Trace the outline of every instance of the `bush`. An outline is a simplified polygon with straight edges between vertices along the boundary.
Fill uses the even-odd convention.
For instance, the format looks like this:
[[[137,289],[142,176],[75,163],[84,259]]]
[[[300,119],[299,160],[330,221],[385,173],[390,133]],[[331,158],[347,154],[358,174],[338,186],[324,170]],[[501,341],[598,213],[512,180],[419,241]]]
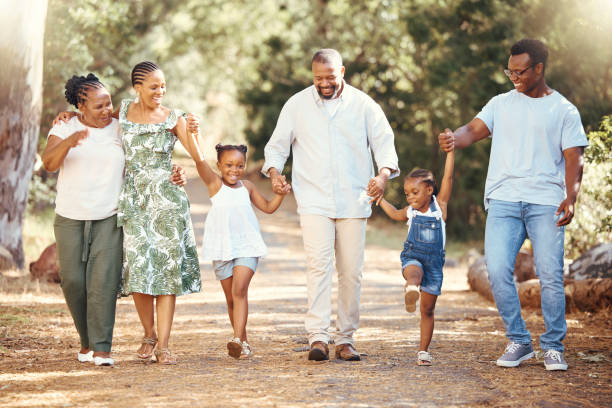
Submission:
[[[577,200],[575,216],[572,222],[566,230],[566,256],[572,259],[576,258],[596,244],[612,241],[612,115],[603,116],[599,130],[588,133],[589,145],[585,151],[585,162],[582,188]]]

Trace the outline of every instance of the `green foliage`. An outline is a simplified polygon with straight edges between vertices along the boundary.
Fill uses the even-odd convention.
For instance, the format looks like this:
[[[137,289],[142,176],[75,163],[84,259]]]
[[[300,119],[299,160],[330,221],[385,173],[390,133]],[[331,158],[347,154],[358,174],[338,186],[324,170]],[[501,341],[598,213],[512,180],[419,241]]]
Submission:
[[[595,129],[601,117],[612,111],[612,9],[606,0],[372,0],[161,0],[50,0],[45,40],[44,109],[41,132],[45,137],[51,120],[57,112],[68,108],[63,96],[63,84],[73,74],[97,73],[112,92],[115,104],[130,91],[130,67],[147,58],[163,67],[168,85],[166,105],[201,114],[206,152],[211,152],[215,143],[249,140],[253,159],[263,158],[263,147],[273,132],[281,107],[292,94],[311,84],[310,58],[318,48],[337,47],[345,59],[347,81],[372,96],[382,106],[394,130],[402,174],[418,167],[431,169],[440,180],[444,157],[437,145],[437,134],[446,127],[454,129],[470,120],[490,98],[513,87],[501,71],[506,65],[511,44],[523,37],[541,38],[550,47],[547,81],[578,107],[587,131]],[[454,192],[449,203],[449,239],[481,238],[484,225],[483,194],[489,154],[489,141],[484,141],[457,153]],[[390,181],[386,198],[397,205],[404,205],[400,178]]]
[[[575,216],[571,224],[566,228],[566,256],[574,259],[596,244],[607,242],[612,242],[612,115],[603,117],[599,130],[588,133],[589,145],[585,151],[585,161],[582,190],[578,197],[576,205]]]

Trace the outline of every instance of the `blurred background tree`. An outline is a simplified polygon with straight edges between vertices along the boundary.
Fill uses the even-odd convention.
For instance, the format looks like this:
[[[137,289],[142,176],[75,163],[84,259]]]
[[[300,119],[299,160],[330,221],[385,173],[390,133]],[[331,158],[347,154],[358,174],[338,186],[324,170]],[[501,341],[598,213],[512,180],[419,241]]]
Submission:
[[[522,37],[540,38],[550,47],[547,81],[578,107],[587,131],[597,129],[603,116],[612,112],[612,3],[606,0],[262,0],[255,2],[244,0],[49,0],[45,45],[44,110],[40,136],[43,141],[53,115],[68,108],[63,96],[63,85],[71,75],[95,72],[111,90],[116,105],[131,92],[129,72],[134,64],[144,59],[156,61],[165,71],[168,84],[166,104],[202,115],[206,152],[212,157],[213,147],[218,141],[231,142],[248,141],[253,161],[263,158],[263,147],[274,129],[281,107],[292,94],[311,84],[310,59],[315,50],[325,47],[337,48],[344,58],[347,81],[370,95],[382,106],[394,130],[402,174],[416,167],[429,168],[440,177],[444,158],[436,143],[438,133],[446,127],[454,129],[472,119],[490,98],[513,87],[501,71],[506,65],[511,44]],[[460,152],[457,156],[455,186],[449,210],[448,234],[453,239],[481,239],[484,225],[483,190],[488,163],[489,143],[484,141]],[[386,198],[397,205],[403,205],[401,177],[390,182]],[[609,137],[605,148],[611,149]]]

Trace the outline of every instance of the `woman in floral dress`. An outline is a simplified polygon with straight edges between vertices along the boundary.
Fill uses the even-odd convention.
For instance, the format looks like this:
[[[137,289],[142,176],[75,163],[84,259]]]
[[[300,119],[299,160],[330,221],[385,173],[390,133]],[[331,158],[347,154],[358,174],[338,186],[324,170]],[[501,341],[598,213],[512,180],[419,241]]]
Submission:
[[[122,132],[125,155],[125,177],[119,201],[118,216],[118,225],[124,228],[124,273],[122,289],[124,294],[132,294],[138,314],[144,329],[144,338],[138,353],[139,358],[150,359],[154,352],[157,361],[163,364],[176,364],[176,359],[167,348],[174,314],[176,296],[201,291],[201,285],[199,264],[187,196],[183,188],[174,185],[167,180],[172,169],[171,157],[175,142],[179,140],[196,162],[204,160],[196,140],[188,131],[184,112],[162,106],[162,99],[166,92],[164,75],[160,68],[151,62],[143,62],[136,65],[132,72],[132,84],[137,94],[137,100],[123,100],[119,110],[119,120]],[[157,312],[157,334],[154,321]]]

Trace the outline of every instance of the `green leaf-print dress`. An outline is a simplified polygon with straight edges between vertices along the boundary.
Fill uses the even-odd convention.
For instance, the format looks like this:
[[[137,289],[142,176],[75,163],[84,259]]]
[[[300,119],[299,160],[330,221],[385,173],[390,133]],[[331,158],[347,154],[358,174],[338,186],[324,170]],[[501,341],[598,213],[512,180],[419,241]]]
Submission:
[[[200,270],[192,224],[189,211],[189,202],[184,189],[171,183],[170,178],[172,168],[171,157],[177,137],[170,131],[175,127],[178,117],[185,114],[178,110],[172,110],[164,122],[157,124],[142,124],[130,122],[126,116],[131,100],[123,100],[120,108],[119,119],[121,127],[125,157],[125,175],[118,207],[118,225],[123,226],[124,236],[124,274],[122,284],[122,294],[128,295],[134,292],[152,295],[165,295],[170,294],[181,295],[201,291]]]

